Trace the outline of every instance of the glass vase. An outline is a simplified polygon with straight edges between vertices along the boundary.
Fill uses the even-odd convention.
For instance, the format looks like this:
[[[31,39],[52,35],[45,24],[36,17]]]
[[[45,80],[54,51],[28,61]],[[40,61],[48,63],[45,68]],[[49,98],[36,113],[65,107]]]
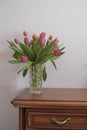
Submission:
[[[29,85],[30,83],[29,92],[32,94],[41,94],[42,92],[42,86],[43,72],[43,65],[39,64],[34,64],[36,65],[32,65],[30,68],[29,73],[29,80],[30,78]]]

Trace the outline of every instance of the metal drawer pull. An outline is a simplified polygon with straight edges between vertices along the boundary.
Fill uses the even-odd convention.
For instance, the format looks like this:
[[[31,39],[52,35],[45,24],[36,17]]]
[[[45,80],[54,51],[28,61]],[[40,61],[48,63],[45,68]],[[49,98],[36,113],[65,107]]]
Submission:
[[[59,125],[63,125],[64,124],[71,120],[71,118],[65,118],[65,119],[61,121],[57,121],[55,117],[52,117],[49,119]]]

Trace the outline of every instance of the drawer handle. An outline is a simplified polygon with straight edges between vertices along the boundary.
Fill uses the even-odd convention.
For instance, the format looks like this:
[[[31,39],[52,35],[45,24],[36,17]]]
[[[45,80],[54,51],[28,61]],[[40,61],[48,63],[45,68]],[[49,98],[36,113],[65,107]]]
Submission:
[[[57,121],[55,117],[52,117],[49,119],[59,125],[63,125],[64,124],[71,120],[71,118],[65,118],[65,119],[61,121]]]

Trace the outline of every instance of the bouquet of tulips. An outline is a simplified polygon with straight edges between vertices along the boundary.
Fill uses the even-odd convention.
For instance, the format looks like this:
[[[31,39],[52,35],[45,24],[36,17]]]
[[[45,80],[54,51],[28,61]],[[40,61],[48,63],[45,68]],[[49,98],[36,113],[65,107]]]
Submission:
[[[45,81],[47,77],[46,68],[45,64],[49,59],[55,68],[56,70],[57,68],[55,62],[55,60],[61,56],[63,53],[64,55],[64,48],[66,48],[61,46],[63,45],[59,45],[59,41],[58,38],[56,38],[54,39],[52,35],[49,35],[48,39],[46,39],[46,33],[42,32],[38,37],[36,34],[33,34],[31,40],[29,39],[28,34],[25,30],[23,33],[24,37],[24,41],[22,42],[21,42],[16,38],[12,41],[8,41],[10,49],[12,49],[14,51],[13,58],[14,58],[13,60],[9,60],[9,63],[13,64],[17,64],[24,63],[24,66],[19,69],[18,73],[22,72],[23,76],[25,76],[27,73],[29,68],[33,65],[39,64],[44,65],[43,70],[43,80]]]

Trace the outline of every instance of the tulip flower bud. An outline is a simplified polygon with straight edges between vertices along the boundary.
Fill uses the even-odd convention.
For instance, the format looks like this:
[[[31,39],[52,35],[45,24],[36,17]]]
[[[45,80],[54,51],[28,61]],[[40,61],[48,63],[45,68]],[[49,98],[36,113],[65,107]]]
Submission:
[[[40,35],[40,39],[44,39],[46,37],[46,33],[44,32],[43,31]]]
[[[29,38],[27,37],[24,38],[24,43],[27,44],[29,44]]]
[[[32,37],[33,40],[37,40],[37,38],[38,38],[36,34],[33,34]]]
[[[33,41],[32,42],[32,39],[29,43],[31,46]]]
[[[25,30],[23,33],[24,36],[28,36],[28,34]]]
[[[20,41],[16,38],[15,37],[14,41],[17,45],[19,42]]]
[[[28,59],[27,58],[26,56],[21,56],[20,60],[22,61],[20,62],[26,63]]]
[[[53,43],[53,44],[56,48],[58,45],[59,40],[56,38]]]
[[[51,40],[53,39],[53,36],[51,35],[50,34],[48,39]]]
[[[46,39],[40,39],[40,45],[43,46],[45,45],[46,41]]]
[[[61,54],[61,50],[60,49],[56,49],[55,51],[54,49],[53,55],[56,56],[60,55]]]

